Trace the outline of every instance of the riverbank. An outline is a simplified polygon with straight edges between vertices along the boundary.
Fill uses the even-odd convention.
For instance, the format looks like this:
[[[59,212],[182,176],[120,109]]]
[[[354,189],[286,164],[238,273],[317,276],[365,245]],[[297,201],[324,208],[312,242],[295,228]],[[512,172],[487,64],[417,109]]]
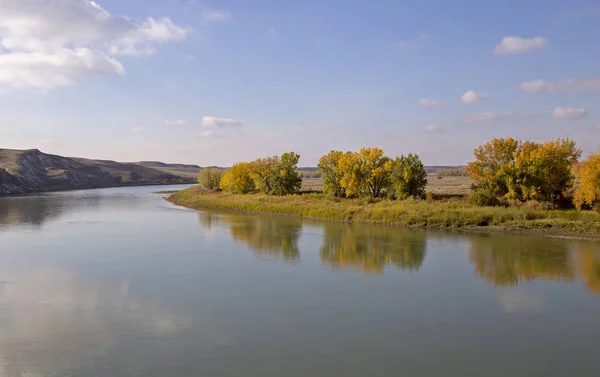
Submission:
[[[564,236],[579,236],[600,238],[600,214],[588,211],[562,210],[539,210],[527,208],[507,207],[479,207],[470,205],[462,201],[400,201],[334,198],[321,194],[310,194],[278,197],[257,194],[245,195],[237,195],[223,192],[208,193],[196,186],[179,192],[168,197],[169,201],[177,205],[199,210],[220,210],[253,213],[287,215],[305,218],[419,228],[440,229],[456,229],[518,233],[531,233]]]

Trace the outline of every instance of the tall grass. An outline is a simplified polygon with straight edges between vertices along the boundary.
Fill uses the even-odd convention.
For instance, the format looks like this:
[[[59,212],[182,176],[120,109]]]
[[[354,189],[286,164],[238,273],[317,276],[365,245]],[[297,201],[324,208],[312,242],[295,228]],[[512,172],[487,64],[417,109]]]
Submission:
[[[600,214],[594,212],[569,210],[544,210],[521,207],[479,207],[468,204],[464,201],[435,202],[407,200],[403,201],[395,201],[379,199],[341,199],[319,194],[292,195],[279,197],[256,194],[240,195],[225,193],[207,193],[198,187],[192,187],[169,196],[170,201],[176,204],[195,209],[228,210],[256,213],[283,214],[301,217],[342,221],[428,228],[465,228],[488,229],[508,231],[530,231],[559,234],[579,234],[600,235]]]

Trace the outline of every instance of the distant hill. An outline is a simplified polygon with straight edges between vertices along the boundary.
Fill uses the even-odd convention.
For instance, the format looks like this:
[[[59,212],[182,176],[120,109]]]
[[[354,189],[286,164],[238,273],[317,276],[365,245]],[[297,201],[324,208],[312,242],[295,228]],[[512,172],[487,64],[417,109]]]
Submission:
[[[36,149],[32,150],[20,150],[0,149],[0,194],[17,194],[35,192],[82,189],[135,185],[195,183],[200,167],[195,165],[169,164],[158,162],[123,163],[105,160],[94,160],[82,158],[72,158],[46,154]]]

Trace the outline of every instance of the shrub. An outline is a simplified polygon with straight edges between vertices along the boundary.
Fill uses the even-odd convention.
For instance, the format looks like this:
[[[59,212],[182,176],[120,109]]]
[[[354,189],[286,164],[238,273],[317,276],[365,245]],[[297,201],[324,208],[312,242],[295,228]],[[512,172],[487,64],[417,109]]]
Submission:
[[[212,191],[219,189],[220,182],[223,175],[223,173],[220,169],[216,168],[203,168],[199,173],[198,177],[198,181],[199,185],[205,189]]]
[[[483,207],[484,206],[500,206],[504,204],[494,195],[488,192],[484,191],[477,191],[472,193],[468,196],[467,201],[469,204]]]
[[[436,195],[432,192],[427,192],[425,197],[426,201],[435,201],[436,199]]]

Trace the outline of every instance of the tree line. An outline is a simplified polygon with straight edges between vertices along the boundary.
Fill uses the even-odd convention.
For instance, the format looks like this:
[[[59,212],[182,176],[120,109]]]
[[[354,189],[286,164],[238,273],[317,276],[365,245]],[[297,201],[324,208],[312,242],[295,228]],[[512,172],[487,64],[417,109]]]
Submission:
[[[483,206],[533,201],[552,203],[560,206],[573,205],[578,209],[593,208],[600,209],[600,152],[593,154],[580,162],[581,151],[571,139],[559,139],[541,143],[510,138],[496,138],[474,149],[474,160],[464,169],[447,170],[447,175],[461,175],[465,171],[474,181],[472,193],[468,199],[470,203]],[[418,155],[414,154],[403,155],[393,159],[385,155],[381,148],[362,148],[357,152],[331,151],[319,159],[318,171],[323,181],[325,194],[343,198],[357,198],[422,199],[426,198],[427,173]],[[220,190],[237,194],[246,194],[256,192],[278,196],[298,194],[302,186],[302,177],[298,169],[299,155],[293,151],[282,155],[258,159],[254,161],[237,163],[225,171],[214,168],[203,169],[199,176],[199,183],[208,190]]]

